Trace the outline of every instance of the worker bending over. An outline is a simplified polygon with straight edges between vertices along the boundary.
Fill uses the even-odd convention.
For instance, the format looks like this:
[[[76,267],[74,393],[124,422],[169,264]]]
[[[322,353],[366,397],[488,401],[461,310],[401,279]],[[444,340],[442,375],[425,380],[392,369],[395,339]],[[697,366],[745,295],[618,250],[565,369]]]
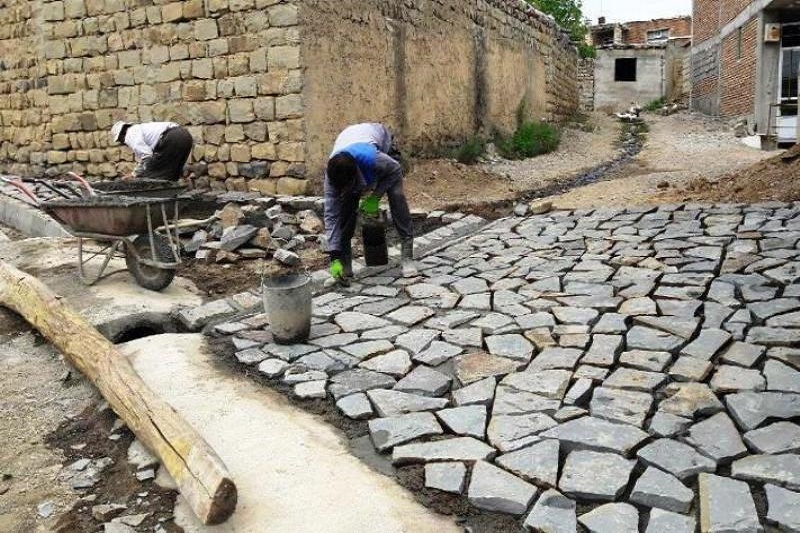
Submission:
[[[409,277],[417,274],[413,259],[413,228],[409,209],[403,190],[403,175],[400,163],[388,155],[392,150],[392,135],[383,125],[375,123],[351,125],[343,130],[336,140],[328,162],[325,180],[325,225],[331,262],[330,274],[337,281],[345,283],[352,277],[352,252],[351,241],[355,231],[359,210],[365,217],[378,217],[380,213],[379,203],[382,196],[386,193],[389,203],[392,220],[401,238],[401,252],[403,275]]]
[[[119,144],[125,144],[133,150],[137,165],[133,172],[133,177],[141,178],[176,181],[180,178],[193,146],[192,136],[186,128],[171,122],[151,122],[139,124],[133,124],[125,122],[116,122],[111,129],[112,141]]]

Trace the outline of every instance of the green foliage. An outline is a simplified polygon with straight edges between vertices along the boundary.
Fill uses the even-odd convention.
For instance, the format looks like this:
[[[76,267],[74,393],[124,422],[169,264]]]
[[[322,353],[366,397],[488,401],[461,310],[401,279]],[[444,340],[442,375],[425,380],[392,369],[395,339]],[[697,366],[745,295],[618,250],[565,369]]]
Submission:
[[[588,28],[583,19],[582,6],[582,0],[525,0],[529,3],[541,11],[552,16],[561,27],[569,34],[571,39],[576,45],[581,56],[585,58],[596,56],[596,49],[586,43],[585,39],[588,32]]]
[[[455,157],[460,163],[471,165],[476,163],[485,152],[485,143],[481,138],[476,136],[469,139],[456,150]]]
[[[514,134],[510,137],[497,139],[496,144],[501,155],[508,159],[522,159],[534,157],[551,152],[557,149],[560,141],[560,132],[558,128],[548,123],[525,121],[520,124]]]
[[[664,97],[660,98],[650,102],[644,108],[645,110],[651,112],[655,112],[661,109],[665,105],[666,101]]]

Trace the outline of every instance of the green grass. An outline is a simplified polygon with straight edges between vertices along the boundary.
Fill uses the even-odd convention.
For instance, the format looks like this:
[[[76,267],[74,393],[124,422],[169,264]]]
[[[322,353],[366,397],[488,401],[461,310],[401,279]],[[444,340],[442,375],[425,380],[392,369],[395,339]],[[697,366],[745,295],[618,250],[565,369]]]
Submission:
[[[644,108],[647,111],[651,112],[655,112],[659,110],[664,106],[666,102],[664,98],[662,97],[647,104]]]
[[[485,143],[480,137],[472,137],[459,147],[456,149],[455,158],[461,163],[471,165],[477,163],[485,151]]]
[[[502,156],[508,159],[524,159],[534,157],[555,151],[560,143],[560,129],[550,124],[542,122],[522,122],[512,137],[498,139],[497,146]]]

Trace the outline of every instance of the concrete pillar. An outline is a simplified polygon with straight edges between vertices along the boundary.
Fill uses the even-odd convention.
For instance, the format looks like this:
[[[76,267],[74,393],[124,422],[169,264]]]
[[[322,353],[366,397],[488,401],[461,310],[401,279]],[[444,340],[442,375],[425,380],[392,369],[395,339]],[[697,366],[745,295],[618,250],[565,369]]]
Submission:
[[[770,104],[777,103],[780,79],[779,66],[781,43],[764,43],[765,24],[779,22],[779,15],[777,11],[767,10],[759,13],[757,40],[757,68],[755,84],[755,125],[757,132],[761,135],[771,135],[775,127],[775,108]]]

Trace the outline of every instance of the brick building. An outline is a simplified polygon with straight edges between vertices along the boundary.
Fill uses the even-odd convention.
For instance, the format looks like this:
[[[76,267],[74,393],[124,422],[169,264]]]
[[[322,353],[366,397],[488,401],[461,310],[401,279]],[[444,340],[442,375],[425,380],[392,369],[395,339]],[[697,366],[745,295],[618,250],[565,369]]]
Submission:
[[[770,142],[791,143],[797,140],[798,67],[800,63],[800,10],[797,2],[790,0],[694,0],[694,37],[691,63],[692,91],[692,109],[732,120],[746,120],[751,133],[756,133]]]
[[[692,18],[688,16],[664,19],[655,19],[647,21],[636,21],[621,23],[606,23],[604,18],[600,18],[597,25],[591,27],[587,39],[590,45],[601,47],[612,45],[645,45],[664,44],[670,39],[692,37]]]

